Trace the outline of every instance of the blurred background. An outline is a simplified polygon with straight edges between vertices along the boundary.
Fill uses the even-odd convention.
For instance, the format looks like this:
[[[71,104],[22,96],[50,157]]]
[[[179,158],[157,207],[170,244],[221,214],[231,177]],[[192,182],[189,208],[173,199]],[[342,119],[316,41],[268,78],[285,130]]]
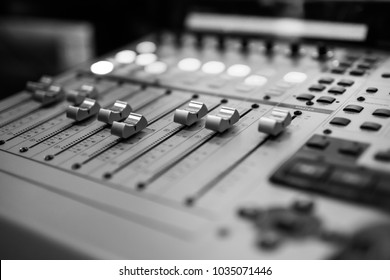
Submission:
[[[113,0],[107,1],[83,0],[52,1],[48,0],[0,0],[0,99],[23,89],[27,80],[36,80],[43,74],[54,75],[96,56],[102,55],[156,30],[167,29],[180,30],[183,26],[184,19],[189,11],[199,11],[279,17],[293,17],[348,22],[365,22],[378,27],[375,32],[380,34],[369,34],[376,38],[389,36],[385,28],[379,28],[388,25],[388,4],[384,10],[382,6],[390,1],[324,1],[314,0],[310,1],[298,0],[141,0]]]

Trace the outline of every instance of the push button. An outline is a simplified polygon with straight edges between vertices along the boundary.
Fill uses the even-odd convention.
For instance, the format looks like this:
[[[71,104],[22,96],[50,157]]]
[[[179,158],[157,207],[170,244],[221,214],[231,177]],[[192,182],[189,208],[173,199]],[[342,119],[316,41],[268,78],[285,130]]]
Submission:
[[[378,90],[378,88],[372,87],[368,87],[366,90],[367,93],[376,93]]]
[[[336,86],[331,88],[327,91],[330,93],[339,95],[344,93],[347,90],[344,87]]]
[[[312,179],[320,179],[324,178],[327,174],[329,170],[328,166],[324,164],[314,162],[296,161],[291,167],[289,171],[290,174],[295,176],[307,178]]]
[[[321,78],[318,82],[321,84],[332,84],[334,82],[334,78],[328,77],[323,77],[325,78]]]
[[[327,138],[322,136],[316,135],[315,134],[306,144],[307,147],[323,150],[329,145],[329,142]]]
[[[330,122],[330,124],[342,126],[347,126],[351,121],[348,119],[346,118],[337,117],[333,118]]]
[[[353,113],[360,113],[364,108],[364,107],[356,105],[350,105],[346,106],[343,110],[343,111]]]
[[[390,150],[386,150],[388,151],[381,151],[377,152],[374,156],[375,160],[383,162],[390,162]]]
[[[354,83],[354,81],[349,79],[344,79],[340,80],[337,84],[341,86],[352,86]]]
[[[372,122],[365,122],[359,127],[364,130],[376,131],[380,130],[380,129],[382,126],[380,124]]]
[[[356,157],[360,155],[363,151],[363,147],[359,144],[357,143],[351,142],[343,145],[339,148],[339,152],[343,154],[352,156]]]
[[[390,117],[390,110],[386,109],[378,109],[374,111],[373,114],[375,116],[382,117],[386,117],[386,118]]]
[[[314,99],[315,96],[310,94],[301,94],[299,95],[295,98],[301,101],[309,101],[313,99]]]
[[[358,171],[340,170],[336,170],[331,174],[330,179],[330,181],[337,184],[355,188],[365,188],[369,187],[372,183],[372,178],[370,175],[362,173]]]
[[[317,102],[327,104],[332,104],[336,99],[332,97],[326,96],[324,96],[319,98],[315,101]]]
[[[355,70],[351,70],[349,73],[350,75],[355,76],[362,76],[367,72],[363,69],[353,69]]]
[[[309,87],[309,90],[312,91],[320,92],[324,90],[326,88],[325,86],[321,84],[316,84],[318,85],[313,85]]]

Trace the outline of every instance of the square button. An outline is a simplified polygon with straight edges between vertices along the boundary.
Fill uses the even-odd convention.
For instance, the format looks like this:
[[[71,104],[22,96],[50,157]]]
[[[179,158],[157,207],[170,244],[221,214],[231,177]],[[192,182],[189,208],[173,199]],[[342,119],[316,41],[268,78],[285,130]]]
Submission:
[[[340,80],[337,84],[341,86],[352,86],[354,83],[354,81],[349,79],[344,79]]]
[[[390,110],[388,109],[378,109],[374,111],[373,114],[374,116],[383,117],[387,118],[390,117]]]
[[[360,155],[363,151],[364,150],[362,146],[360,144],[352,142],[348,143],[346,143],[342,145],[339,149],[339,152],[343,154],[356,157]]]
[[[327,91],[330,93],[335,94],[342,94],[347,90],[344,87],[336,86],[331,88]]]
[[[309,87],[310,92],[311,91],[315,91],[320,92],[322,91],[327,87],[321,84],[316,84],[318,85],[313,85]]]
[[[321,78],[318,82],[321,84],[330,84],[334,82],[334,78],[328,77],[323,77],[325,78]]]
[[[330,121],[330,124],[341,126],[346,126],[352,121],[346,118],[336,117],[334,118]]]
[[[343,110],[343,111],[353,113],[360,113],[364,108],[364,107],[357,105],[347,105]]]

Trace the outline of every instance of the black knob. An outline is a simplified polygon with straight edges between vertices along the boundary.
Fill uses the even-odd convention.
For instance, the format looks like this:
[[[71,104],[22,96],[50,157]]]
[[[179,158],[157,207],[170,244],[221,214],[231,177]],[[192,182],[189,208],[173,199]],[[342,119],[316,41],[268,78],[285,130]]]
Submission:
[[[329,49],[327,45],[323,43],[320,43],[317,47],[317,57],[320,59],[325,59],[329,58]]]
[[[274,41],[270,39],[267,39],[264,43],[265,52],[269,54],[271,54],[274,50]]]
[[[246,53],[247,51],[248,53],[249,43],[249,39],[246,37],[242,37],[241,40],[241,48],[242,52]]]
[[[195,46],[198,48],[202,48],[203,46],[203,34],[201,33],[196,33],[195,36]]]
[[[221,51],[225,50],[226,45],[225,44],[225,39],[224,35],[220,34],[218,35],[217,36],[217,46],[218,50],[222,50]]]
[[[299,56],[301,51],[301,47],[299,43],[298,42],[294,42],[290,44],[290,55],[293,56]]]

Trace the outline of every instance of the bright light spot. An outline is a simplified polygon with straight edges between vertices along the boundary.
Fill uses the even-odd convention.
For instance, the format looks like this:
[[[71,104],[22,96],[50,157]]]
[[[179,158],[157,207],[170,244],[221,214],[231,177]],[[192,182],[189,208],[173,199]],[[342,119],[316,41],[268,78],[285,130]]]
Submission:
[[[266,84],[268,79],[260,75],[251,75],[244,80],[244,84],[248,85],[249,86],[253,86],[260,87]]]
[[[180,70],[189,72],[196,71],[200,68],[201,64],[201,63],[198,59],[194,58],[185,58],[178,62],[178,67]]]
[[[227,74],[234,77],[244,77],[248,75],[251,71],[251,69],[249,66],[242,64],[236,64],[231,66],[230,66],[227,71]]]
[[[167,69],[167,64],[163,62],[159,61],[157,61],[150,64],[145,67],[145,72],[156,75],[164,73]]]
[[[225,64],[221,62],[217,61],[208,61],[210,62],[206,62],[202,67],[202,71],[207,74],[218,74],[222,73],[225,69]]]
[[[283,78],[283,79],[285,82],[294,83],[300,83],[304,82],[307,78],[307,75],[305,73],[297,72],[288,72]]]
[[[157,60],[157,56],[155,54],[149,53],[144,53],[146,54],[141,54],[136,57],[136,64],[141,66],[145,66],[154,62]]]
[[[110,73],[114,68],[114,64],[108,61],[99,61],[91,65],[90,69],[92,73],[99,75],[104,75]]]
[[[155,52],[157,48],[155,43],[147,41],[146,41],[139,43],[136,47],[136,51],[139,53],[151,53]]]
[[[124,50],[119,52],[115,55],[115,59],[118,63],[129,64],[133,62],[134,62],[136,55],[137,54],[133,51],[129,50]]]

